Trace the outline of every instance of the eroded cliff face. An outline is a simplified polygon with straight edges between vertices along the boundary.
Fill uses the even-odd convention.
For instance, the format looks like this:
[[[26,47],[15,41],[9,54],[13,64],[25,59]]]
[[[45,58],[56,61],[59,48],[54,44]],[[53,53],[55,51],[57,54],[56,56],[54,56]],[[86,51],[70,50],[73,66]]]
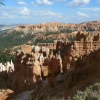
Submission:
[[[41,45],[35,46],[33,47],[32,52],[28,53],[26,53],[22,51],[18,51],[16,54],[15,63],[14,61],[15,70],[12,75],[11,80],[11,88],[16,92],[20,93],[24,91],[31,90],[33,90],[31,94],[31,95],[35,97],[35,96],[39,95],[39,100],[44,100],[48,95],[52,97],[54,96],[58,96],[58,94],[64,94],[68,93],[68,90],[74,88],[75,86],[78,90],[79,85],[81,87],[86,85],[89,82],[91,82],[100,76],[100,70],[99,66],[100,66],[99,62],[100,48],[100,40],[99,34],[94,34],[78,32],[75,36],[75,41],[66,41],[58,40],[51,44],[41,43]],[[65,94],[66,98],[68,95],[66,96]],[[53,48],[48,48],[51,47]]]
[[[59,67],[61,63],[60,64],[59,57],[58,58],[54,58],[54,57],[52,54],[50,58],[45,57],[47,56],[44,57],[40,54],[42,53],[33,53],[33,52],[29,54],[24,54],[23,52],[19,51],[18,51],[16,55],[15,61],[14,63],[15,69],[14,73],[11,78],[12,82],[11,88],[17,92],[21,92],[27,90],[29,90],[35,88],[35,87],[37,83],[35,82],[41,82],[42,80],[48,78],[46,77],[51,77],[55,75],[57,72],[58,65]],[[38,49],[37,47],[36,49]],[[49,54],[48,56],[50,56]]]
[[[20,25],[14,30],[21,31],[22,31],[26,33],[33,33],[31,34],[38,33],[47,33],[52,32],[50,33],[54,32],[55,33],[56,32],[61,33],[65,33],[71,31],[69,32],[76,31],[80,31],[78,30],[87,31],[99,31],[100,29],[100,21],[91,21],[93,22],[89,22],[78,24],[72,24],[58,23],[56,22],[44,23],[33,25]]]

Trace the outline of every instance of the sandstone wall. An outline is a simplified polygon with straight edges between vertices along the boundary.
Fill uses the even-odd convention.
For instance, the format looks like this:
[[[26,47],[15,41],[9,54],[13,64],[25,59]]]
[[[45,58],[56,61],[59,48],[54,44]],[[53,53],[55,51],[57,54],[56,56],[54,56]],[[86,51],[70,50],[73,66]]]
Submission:
[[[89,76],[92,76],[93,74],[97,75],[94,77],[98,77],[99,75],[99,64],[98,64],[95,63],[98,62],[99,60],[99,56],[100,46],[99,35],[91,35],[90,33],[82,33],[78,32],[76,35],[75,41],[68,41],[58,40],[51,44],[52,46],[54,43],[55,50],[54,48],[50,49],[51,48],[47,49],[48,46],[49,48],[49,44],[47,45],[43,43],[42,45],[42,43],[37,46],[34,46],[32,52],[28,53],[25,53],[21,51],[18,51],[16,54],[16,58],[14,63],[15,69],[14,73],[12,75],[11,80],[11,87],[14,91],[19,92],[35,89],[34,90],[32,94],[35,96],[35,95],[43,93],[42,99],[43,96],[45,97],[48,95],[52,96],[56,94],[58,93],[56,92],[64,91],[76,85],[82,84],[81,81],[84,82],[85,79],[89,79]],[[95,38],[94,40],[95,36],[97,36],[96,40]],[[94,68],[95,65],[96,64],[96,69],[95,66]],[[98,70],[96,70],[97,67]],[[89,67],[92,66],[91,68]]]
[[[42,33],[55,32],[59,32],[57,33],[61,32],[59,33],[68,32],[71,30],[72,31],[81,31],[79,30],[86,31],[99,31],[100,29],[100,21],[93,21],[95,22],[90,22],[78,24],[70,24],[58,23],[54,22],[48,23],[44,23],[32,25],[20,25],[14,30],[21,31],[22,31],[26,33],[34,33],[32,34],[37,33]]]

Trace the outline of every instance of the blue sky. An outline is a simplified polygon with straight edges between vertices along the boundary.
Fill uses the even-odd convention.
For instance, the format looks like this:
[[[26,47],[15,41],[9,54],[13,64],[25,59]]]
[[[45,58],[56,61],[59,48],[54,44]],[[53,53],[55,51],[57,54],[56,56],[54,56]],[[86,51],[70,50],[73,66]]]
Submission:
[[[100,20],[100,0],[4,0],[4,2],[5,6],[0,6],[0,24],[33,24],[37,23],[54,22],[73,23],[79,23],[83,22],[90,21]]]

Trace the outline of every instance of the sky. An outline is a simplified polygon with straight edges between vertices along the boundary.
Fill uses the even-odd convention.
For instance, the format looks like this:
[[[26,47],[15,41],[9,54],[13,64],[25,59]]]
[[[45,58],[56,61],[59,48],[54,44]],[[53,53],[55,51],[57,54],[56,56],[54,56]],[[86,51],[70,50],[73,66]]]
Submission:
[[[4,0],[4,1],[2,0],[5,5],[6,6],[0,5],[0,24],[34,24],[50,22],[54,22],[71,23],[80,23],[89,21],[93,21],[100,20],[100,0]]]

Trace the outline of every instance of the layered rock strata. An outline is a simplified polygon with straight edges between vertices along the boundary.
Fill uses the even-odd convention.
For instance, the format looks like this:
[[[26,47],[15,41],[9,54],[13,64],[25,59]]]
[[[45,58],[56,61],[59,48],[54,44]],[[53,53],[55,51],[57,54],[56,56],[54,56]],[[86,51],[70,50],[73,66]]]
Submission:
[[[52,32],[56,33],[56,32],[60,33],[69,32],[82,30],[83,31],[99,31],[100,29],[100,21],[90,21],[92,22],[88,22],[79,24],[73,24],[69,23],[71,24],[59,23],[56,22],[44,23],[32,25],[20,25],[16,28],[15,29],[15,30],[20,31],[22,31],[26,33],[33,33],[31,34],[38,33],[47,33],[51,32],[52,34]]]
[[[11,76],[12,83],[11,87],[14,91],[18,92],[22,92],[27,90],[31,90],[34,89],[34,92],[33,90],[32,95],[37,96],[35,95],[40,95],[40,100],[41,100],[48,95],[52,96],[57,95],[57,92],[59,92],[67,90],[73,87],[74,86],[78,86],[82,84],[81,82],[86,82],[86,80],[91,81],[91,80],[99,77],[99,70],[98,68],[99,64],[96,65],[96,68],[92,66],[96,64],[95,63],[95,62],[99,61],[99,57],[96,52],[99,52],[100,48],[100,39],[99,34],[92,34],[88,33],[84,34],[84,33],[79,32],[76,34],[75,41],[69,41],[57,40],[53,42],[55,43],[49,44],[45,43],[45,45],[41,43],[38,44],[38,46],[33,46],[32,52],[28,53],[22,52],[23,51],[18,51],[16,54],[15,63],[14,61],[15,70],[12,77]],[[98,61],[92,62],[93,59]],[[95,75],[95,77],[93,77],[93,72]],[[97,57],[96,59],[95,55],[97,55]],[[88,77],[91,76],[92,78]],[[92,67],[90,68],[91,65]]]

